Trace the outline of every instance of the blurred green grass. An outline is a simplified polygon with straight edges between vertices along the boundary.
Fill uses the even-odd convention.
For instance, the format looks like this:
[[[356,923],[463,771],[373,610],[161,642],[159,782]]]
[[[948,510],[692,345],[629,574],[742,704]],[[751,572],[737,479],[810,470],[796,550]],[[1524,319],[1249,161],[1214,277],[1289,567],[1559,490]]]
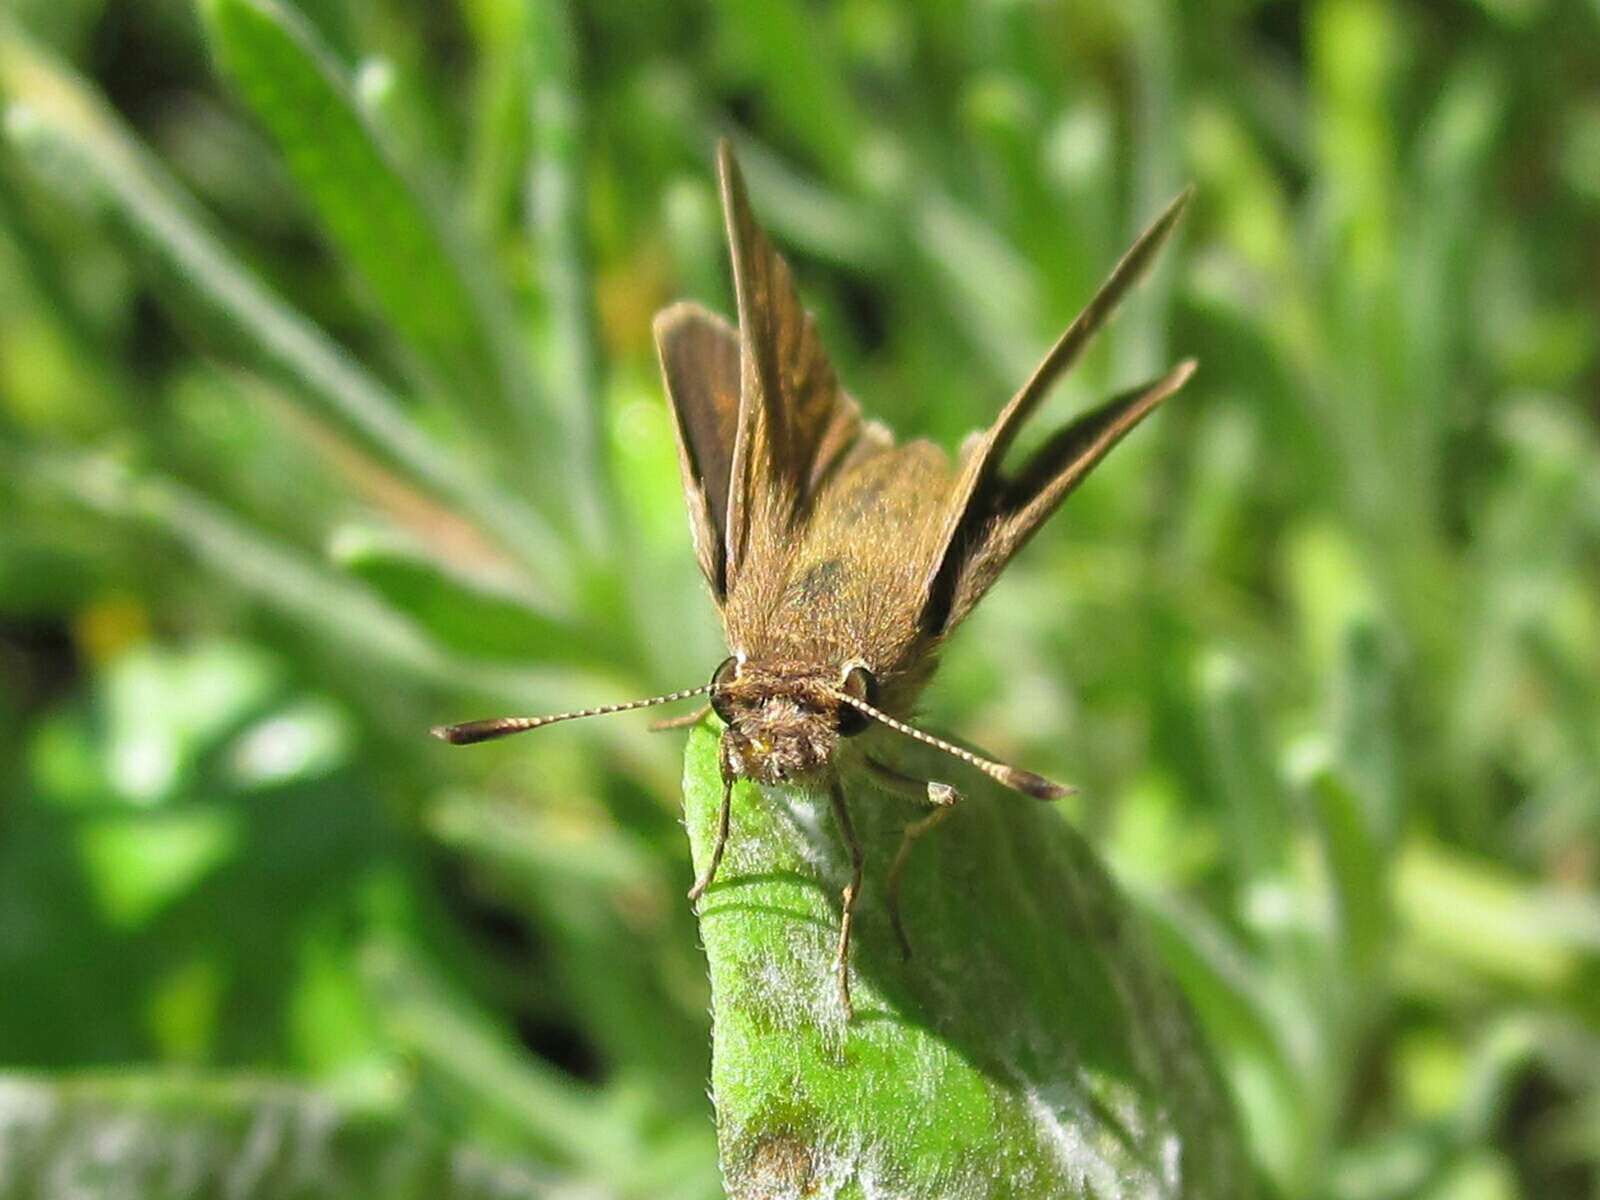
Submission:
[[[1265,1180],[1281,1196],[1582,1197],[1600,1192],[1600,10],[1576,0],[1052,5],[718,0],[702,7],[389,0],[18,0],[0,18],[0,1141],[12,1195],[55,1172],[93,1169],[94,1139],[121,1111],[198,1113],[151,1170],[226,1162],[247,1082],[310,1089],[397,1193],[716,1195],[703,968],[683,890],[675,742],[625,719],[451,757],[420,736],[436,719],[496,709],[564,708],[698,683],[722,655],[692,562],[649,338],[649,316],[680,295],[730,308],[709,163],[712,136],[738,139],[758,208],[794,261],[843,376],[876,416],[949,445],[989,417],[1131,235],[1185,181],[1199,185],[1179,251],[1050,407],[1058,415],[1180,353],[1202,361],[1182,401],[1128,443],[1030,550],[952,648],[928,708],[936,722],[1082,787],[1069,815],[1111,861],[1195,1003],[1243,1112]],[[263,1091],[262,1111],[298,1111],[298,1091]]]

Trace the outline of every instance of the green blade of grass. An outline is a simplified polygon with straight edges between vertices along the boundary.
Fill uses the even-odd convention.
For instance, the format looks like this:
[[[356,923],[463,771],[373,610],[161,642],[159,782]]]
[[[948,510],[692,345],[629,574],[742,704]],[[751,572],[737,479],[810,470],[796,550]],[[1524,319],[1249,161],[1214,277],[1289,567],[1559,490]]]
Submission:
[[[0,442],[0,463],[11,478],[40,493],[53,494],[114,521],[142,524],[180,544],[211,572],[297,621],[343,653],[382,663],[405,677],[522,706],[547,706],[553,693],[549,674],[469,661],[448,654],[372,592],[330,574],[272,537],[246,526],[196,493],[161,476],[139,476],[111,458],[67,453],[20,452]]]
[[[1142,900],[1161,952],[1197,1011],[1215,1045],[1222,1049],[1230,1079],[1237,1093],[1252,1153],[1279,1184],[1304,1175],[1312,1101],[1305,1086],[1317,1033],[1300,1013],[1288,1007],[1260,966],[1200,907],[1177,898],[1147,894]]]
[[[526,371],[508,335],[512,322],[501,301],[491,297],[486,275],[473,267],[412,180],[407,178],[358,105],[351,84],[301,16],[271,0],[200,0],[199,5],[219,67],[280,149],[289,170],[335,248],[362,279],[376,305],[401,342],[471,420],[492,422],[506,433],[519,417],[529,418]]]
[[[1409,943],[1400,955],[1407,970],[1424,971],[1440,966],[1462,967],[1514,988],[1550,995],[1581,984],[1600,956],[1600,902],[1586,892],[1567,893],[1529,883],[1502,866],[1441,845],[1419,840],[1411,844],[1397,860],[1391,879],[1396,919]]]
[[[1347,773],[1359,807],[1352,815],[1362,821],[1362,833],[1376,853],[1394,844],[1405,817],[1399,736],[1401,724],[1391,652],[1380,630],[1370,620],[1356,615],[1344,630],[1339,674],[1335,681],[1335,707],[1336,759]]]
[[[1041,301],[1036,272],[999,233],[936,189],[926,189],[911,212],[911,235],[918,254],[938,284],[954,317],[994,377],[1009,386],[1026,377],[1041,352]]]
[[[1252,1191],[1231,1110],[1186,1003],[1159,965],[1136,918],[1082,840],[1050,809],[961,774],[967,798],[916,850],[904,877],[903,910],[916,954],[902,962],[883,903],[884,876],[904,826],[922,810],[860,782],[847,782],[848,804],[866,856],[866,890],[856,918],[853,963],[855,1019],[845,1023],[831,968],[848,859],[832,820],[826,790],[736,788],[727,857],[700,905],[701,932],[710,963],[714,1027],[712,1086],[725,1179],[733,1198],[815,1194],[960,1200],[969,1197],[1247,1196]],[[716,732],[703,726],[691,736],[685,769],[686,819],[697,867],[708,861],[721,793]],[[908,766],[949,778],[949,763],[910,759]]]
[[[466,658],[503,663],[591,664],[612,659],[617,639],[599,639],[549,616],[511,586],[498,586],[454,570],[413,543],[384,531],[348,526],[336,530],[329,544],[332,559],[426,631],[439,645]],[[624,669],[628,663],[613,661],[611,665]]]
[[[774,233],[799,250],[853,270],[891,270],[894,265],[891,253],[893,226],[871,207],[813,177],[802,174],[756,139],[740,136],[735,139],[741,165],[748,180],[754,203]]]
[[[1267,733],[1243,666],[1233,657],[1219,652],[1202,662],[1198,682],[1207,719],[1218,785],[1232,825],[1232,844],[1239,879],[1262,882],[1282,878],[1286,870],[1289,815],[1282,784],[1268,748]]]
[[[440,1140],[419,1125],[386,1112],[365,1112],[313,1091],[258,1079],[198,1077],[174,1074],[40,1078],[16,1074],[0,1076],[0,1142],[5,1170],[0,1173],[0,1200],[51,1195],[136,1196],[148,1200],[223,1194],[257,1200],[325,1200],[361,1195],[437,1200],[483,1198],[532,1200],[557,1194],[557,1180],[545,1170]]]
[[[1385,875],[1390,860],[1382,840],[1371,830],[1370,808],[1351,785],[1348,764],[1334,766],[1322,752],[1307,753],[1298,770],[1316,825],[1327,872],[1345,974],[1341,973],[1341,982],[1358,985],[1378,971],[1391,925]]]
[[[595,542],[610,523],[601,419],[602,368],[596,328],[585,217],[584,133],[581,92],[571,19],[563,0],[528,5],[525,36],[528,56],[530,144],[527,203],[530,239],[540,274],[548,326],[545,379],[552,395],[558,396],[569,506],[578,514],[589,545]]]
[[[1425,213],[1413,220],[1399,272],[1407,324],[1403,363],[1398,367],[1396,385],[1411,397],[1402,444],[1411,457],[1402,466],[1419,492],[1418,503],[1433,508],[1437,503],[1452,405],[1453,367],[1473,354],[1468,307],[1433,302],[1439,296],[1469,294],[1471,275],[1489,209],[1484,194],[1492,171],[1491,158],[1506,116],[1502,82],[1494,66],[1474,58],[1460,63],[1441,89],[1420,138],[1415,168],[1417,194],[1428,197]]]
[[[560,603],[571,599],[565,556],[555,535],[528,509],[485,483],[480,475],[424,436],[392,395],[317,328],[277,297],[212,235],[200,211],[99,98],[67,70],[34,49],[10,23],[0,22],[0,92],[6,100],[4,134],[45,185],[70,202],[93,201],[107,211],[187,303],[209,320],[219,339],[256,357],[294,385],[296,394],[310,397],[428,490],[448,499],[531,565],[541,587]]]

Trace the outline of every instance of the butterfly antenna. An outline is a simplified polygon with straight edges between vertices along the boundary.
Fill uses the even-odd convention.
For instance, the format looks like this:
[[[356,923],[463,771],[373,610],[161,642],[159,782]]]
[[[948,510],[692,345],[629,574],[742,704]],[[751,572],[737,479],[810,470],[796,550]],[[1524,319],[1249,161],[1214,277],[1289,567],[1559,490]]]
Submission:
[[[673,702],[705,694],[712,690],[711,683],[695,688],[673,692],[651,698],[563,713],[534,717],[501,717],[433,727],[430,732],[435,736],[454,745],[468,745],[535,729],[565,721],[624,712]]]
[[[834,693],[838,699],[868,717],[904,735],[941,751],[965,762],[1007,787],[1034,798],[1050,801],[1074,794],[1078,789],[1057,784],[1037,774],[988,759],[914,727],[883,712],[864,700],[839,691]]]

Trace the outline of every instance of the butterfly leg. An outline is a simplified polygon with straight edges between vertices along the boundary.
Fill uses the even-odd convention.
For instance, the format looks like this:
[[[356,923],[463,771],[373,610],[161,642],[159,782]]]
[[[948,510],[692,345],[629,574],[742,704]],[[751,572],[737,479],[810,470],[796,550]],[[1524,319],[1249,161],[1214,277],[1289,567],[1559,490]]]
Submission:
[[[905,828],[901,842],[887,875],[886,888],[887,902],[892,926],[900,945],[904,960],[912,958],[912,949],[903,924],[899,903],[899,889],[901,876],[915,842],[930,832],[945,820],[962,797],[953,786],[930,780],[926,785],[925,799],[936,807],[928,815],[912,822]]]
[[[851,819],[841,785],[836,777],[830,781],[830,794],[834,814],[852,861],[852,874],[850,882],[843,888],[838,946],[835,965],[839,997],[846,1021],[854,1018],[849,986],[849,952],[854,915],[862,884],[864,856]]]
[[[705,870],[697,879],[687,894],[691,903],[696,903],[714,880],[724,854],[731,821],[731,798],[734,776],[723,766],[723,790],[719,812],[717,829],[710,859]]]
[[[960,792],[950,785],[934,781],[924,781],[899,771],[868,756],[864,761],[872,778],[886,789],[934,805],[934,811],[907,826],[886,880],[886,901],[892,925],[904,958],[909,960],[913,955],[899,908],[899,889],[901,876],[915,842],[938,826],[962,797]]]
[[[689,713],[674,717],[661,719],[653,722],[648,727],[650,732],[661,732],[690,727],[699,724],[710,711],[710,705],[706,704]]]

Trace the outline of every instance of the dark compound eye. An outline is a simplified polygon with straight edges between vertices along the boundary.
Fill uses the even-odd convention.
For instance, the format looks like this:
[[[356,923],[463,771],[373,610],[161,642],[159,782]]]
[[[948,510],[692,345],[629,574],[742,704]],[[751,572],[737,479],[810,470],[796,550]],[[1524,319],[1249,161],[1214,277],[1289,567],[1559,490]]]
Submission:
[[[843,682],[843,691],[847,695],[876,706],[878,691],[876,679],[865,667],[855,666],[848,672]],[[847,704],[841,703],[838,714],[838,731],[841,736],[849,737],[861,733],[870,723],[870,718],[863,712]]]
[[[733,710],[728,701],[725,690],[736,678],[738,665],[736,657],[730,656],[718,666],[711,679],[710,703],[714,712],[726,724],[733,724]]]

